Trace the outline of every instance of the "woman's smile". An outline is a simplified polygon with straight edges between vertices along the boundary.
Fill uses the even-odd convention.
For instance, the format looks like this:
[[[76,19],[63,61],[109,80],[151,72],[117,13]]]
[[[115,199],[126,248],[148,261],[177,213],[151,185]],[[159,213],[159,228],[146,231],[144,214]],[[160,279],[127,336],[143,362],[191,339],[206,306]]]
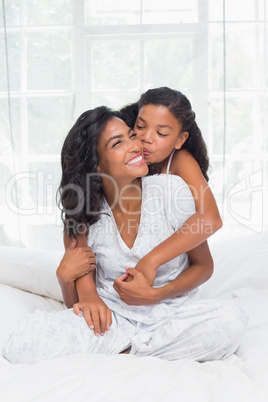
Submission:
[[[139,155],[134,157],[129,160],[126,164],[128,166],[138,166],[142,165],[146,163],[144,158],[143,158],[142,154]]]

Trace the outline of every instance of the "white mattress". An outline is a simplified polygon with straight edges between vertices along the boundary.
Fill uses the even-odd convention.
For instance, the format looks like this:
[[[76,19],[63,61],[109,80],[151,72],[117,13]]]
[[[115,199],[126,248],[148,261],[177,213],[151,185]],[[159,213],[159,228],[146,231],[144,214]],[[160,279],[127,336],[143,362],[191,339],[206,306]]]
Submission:
[[[202,363],[187,361],[165,361],[155,358],[146,357],[142,358],[129,355],[103,356],[97,355],[73,355],[41,362],[35,365],[12,365],[0,356],[0,401],[14,401],[138,401],[227,402],[268,401],[268,233],[261,233],[215,244],[212,248],[215,264],[214,276],[202,288],[202,297],[235,299],[248,313],[250,318],[249,325],[237,353],[226,360]],[[51,310],[63,308],[56,279],[53,273],[62,253],[22,250],[13,248],[1,247],[0,288],[0,318],[1,322],[0,345],[1,350],[10,331],[18,318],[37,309]],[[42,280],[46,283],[45,289],[42,288]]]

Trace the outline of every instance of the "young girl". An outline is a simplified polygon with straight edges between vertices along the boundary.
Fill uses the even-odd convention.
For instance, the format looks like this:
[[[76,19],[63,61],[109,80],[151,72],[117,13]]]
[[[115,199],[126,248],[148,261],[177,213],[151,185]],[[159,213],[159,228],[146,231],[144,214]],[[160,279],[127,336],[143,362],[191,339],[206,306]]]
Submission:
[[[85,320],[72,313],[72,309],[50,313],[37,311],[18,324],[5,347],[4,356],[13,363],[34,363],[49,358],[74,353],[118,354],[130,346],[130,353],[139,356],[155,356],[169,360],[189,358],[200,361],[224,358],[234,352],[238,346],[246,325],[247,318],[241,309],[230,301],[203,300],[197,301],[197,288],[181,293],[181,287],[177,288],[177,277],[188,270],[190,260],[192,267],[206,265],[209,252],[205,242],[188,253],[190,259],[185,253],[163,265],[156,271],[155,288],[151,287],[145,277],[134,269],[129,271],[134,278],[130,285],[137,281],[139,297],[136,303],[123,302],[114,288],[118,281],[114,279],[123,275],[125,266],[133,266],[146,254],[178,229],[193,212],[194,202],[188,187],[182,179],[176,175],[146,176],[148,169],[142,154],[142,145],[133,131],[109,109],[100,107],[83,114],[68,134],[62,150],[62,177],[61,198],[65,219],[65,233],[75,236],[84,227],[88,228],[88,246],[92,248],[97,260],[96,286],[91,272],[78,279],[76,283],[80,301],[76,307],[82,308],[84,315],[88,315],[89,325],[96,325],[94,312],[100,303],[107,306],[107,316],[104,321],[112,322],[111,328],[105,334],[101,332],[96,334],[89,330]],[[180,187],[180,196],[176,193]]]
[[[159,164],[161,174],[169,173],[180,176],[188,185],[195,201],[196,213],[189,218],[175,234],[155,248],[143,258],[135,268],[143,273],[149,268],[154,270],[167,261],[165,257],[173,258],[192,249],[206,240],[221,227],[222,223],[214,197],[208,185],[208,176],[207,172],[209,165],[206,146],[195,120],[195,114],[187,97],[180,92],[167,87],[153,88],[142,94],[138,102],[122,108],[120,116],[135,132],[142,142],[143,146],[144,157],[148,165]]]

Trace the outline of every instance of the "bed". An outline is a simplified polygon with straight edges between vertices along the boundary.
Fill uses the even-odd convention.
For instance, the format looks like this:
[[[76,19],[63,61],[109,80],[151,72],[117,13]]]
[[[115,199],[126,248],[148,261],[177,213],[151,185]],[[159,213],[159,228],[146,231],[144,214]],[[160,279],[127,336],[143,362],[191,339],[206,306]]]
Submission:
[[[249,325],[237,353],[225,360],[201,363],[189,361],[165,361],[151,357],[140,358],[130,355],[105,356],[101,355],[79,354],[48,360],[34,365],[12,365],[2,357],[3,347],[10,331],[18,319],[37,309],[50,311],[64,309],[60,290],[55,274],[56,268],[62,256],[62,251],[32,250],[1,246],[0,287],[0,316],[1,322],[0,345],[0,400],[4,402],[13,401],[135,401],[180,401],[185,402],[268,401],[268,232],[212,243],[211,248],[215,265],[214,275],[201,289],[201,298],[234,299],[249,313]]]

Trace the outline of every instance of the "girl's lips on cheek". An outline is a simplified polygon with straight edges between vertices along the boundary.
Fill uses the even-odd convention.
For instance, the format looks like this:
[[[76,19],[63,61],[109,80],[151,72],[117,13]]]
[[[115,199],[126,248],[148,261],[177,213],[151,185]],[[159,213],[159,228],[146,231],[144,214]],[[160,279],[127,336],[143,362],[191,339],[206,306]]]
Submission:
[[[150,155],[150,153],[147,149],[143,149],[143,153],[145,157],[146,156]]]

